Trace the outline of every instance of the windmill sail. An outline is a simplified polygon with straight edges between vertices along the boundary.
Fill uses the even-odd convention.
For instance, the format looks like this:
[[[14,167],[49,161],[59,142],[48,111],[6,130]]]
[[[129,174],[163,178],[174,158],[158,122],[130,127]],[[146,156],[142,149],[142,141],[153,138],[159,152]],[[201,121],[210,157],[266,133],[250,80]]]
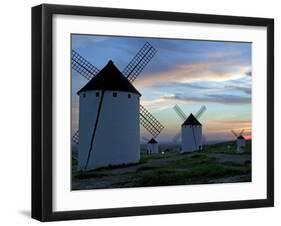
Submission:
[[[205,105],[201,106],[201,107],[195,115],[195,116],[197,119],[201,117],[202,115],[207,109]]]
[[[89,80],[95,76],[99,71],[99,69],[94,66],[79,54],[76,51],[72,50],[72,68],[79,73],[84,77]]]
[[[157,137],[164,127],[151,113],[141,105],[140,106],[140,123],[147,131],[151,133],[151,135],[155,138]]]
[[[72,141],[76,144],[78,144],[79,140],[79,131],[77,130],[72,137]]]
[[[182,121],[185,121],[187,117],[187,116],[177,104],[173,107],[173,108]],[[180,131],[174,136],[173,141],[175,143],[179,140],[181,135],[181,131]]]
[[[180,118],[184,121],[187,119],[187,116],[181,109],[178,105],[176,105],[173,107],[176,112]]]
[[[238,136],[232,129],[231,131],[235,137],[239,137]]]
[[[147,42],[144,45],[133,58],[125,68],[124,67],[123,73],[127,78],[132,83],[141,72],[149,62],[154,56],[156,54],[157,50],[151,45]]]

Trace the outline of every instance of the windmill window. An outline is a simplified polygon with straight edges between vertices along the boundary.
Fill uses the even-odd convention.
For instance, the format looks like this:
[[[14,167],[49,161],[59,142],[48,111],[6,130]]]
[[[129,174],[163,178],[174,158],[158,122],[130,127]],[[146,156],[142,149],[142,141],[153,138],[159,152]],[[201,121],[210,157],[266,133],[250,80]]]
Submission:
[[[86,93],[84,93],[82,94],[83,98],[86,97]]]
[[[117,97],[117,93],[115,91],[113,94],[113,97]]]
[[[99,97],[99,92],[96,92],[96,97]]]
[[[128,94],[128,98],[131,98],[131,94]]]

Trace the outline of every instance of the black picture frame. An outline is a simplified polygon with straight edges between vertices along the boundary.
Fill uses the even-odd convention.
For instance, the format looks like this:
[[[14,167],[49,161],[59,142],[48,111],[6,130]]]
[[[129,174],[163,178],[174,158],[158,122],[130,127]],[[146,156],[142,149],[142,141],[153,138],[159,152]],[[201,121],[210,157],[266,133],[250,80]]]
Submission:
[[[32,218],[42,221],[71,220],[76,219],[115,217],[143,215],[203,211],[236,209],[265,207],[269,207],[274,206],[274,19],[260,18],[197,14],[123,9],[57,5],[43,4],[32,8]],[[204,23],[235,25],[260,26],[267,28],[267,140],[267,198],[263,199],[240,201],[210,202],[206,203],[184,204],[173,204],[167,205],[104,209],[86,210],[79,210],[56,212],[52,210],[52,107],[52,19],[54,14],[75,15],[139,19]]]

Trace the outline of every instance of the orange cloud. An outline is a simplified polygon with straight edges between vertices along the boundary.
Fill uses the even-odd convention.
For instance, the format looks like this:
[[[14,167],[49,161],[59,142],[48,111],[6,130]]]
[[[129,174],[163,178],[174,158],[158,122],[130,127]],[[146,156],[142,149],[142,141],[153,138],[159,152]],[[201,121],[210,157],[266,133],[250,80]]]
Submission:
[[[235,139],[235,138],[231,132],[231,130],[233,130],[238,134],[243,130],[244,130],[243,135],[244,135],[246,139],[251,139],[252,129],[252,124],[251,120],[238,120],[232,119],[234,120],[206,120],[204,123],[204,132],[207,136],[208,138],[208,135],[213,136],[223,136],[231,140]]]

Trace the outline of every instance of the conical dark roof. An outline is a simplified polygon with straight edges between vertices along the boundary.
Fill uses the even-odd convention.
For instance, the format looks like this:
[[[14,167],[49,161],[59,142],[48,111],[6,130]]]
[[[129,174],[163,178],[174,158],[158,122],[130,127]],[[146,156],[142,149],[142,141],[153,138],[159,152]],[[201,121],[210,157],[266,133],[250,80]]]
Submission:
[[[244,139],[245,140],[244,136],[240,135],[236,138],[239,139]]]
[[[193,114],[190,114],[183,124],[182,123],[182,127],[184,125],[201,125],[201,124],[196,118]]]
[[[159,143],[153,138],[147,142],[150,144],[155,143]]]
[[[119,70],[114,64],[111,60],[110,60],[104,68],[95,76],[82,88],[77,92],[79,96],[80,92],[92,90],[103,90],[122,91],[134,93],[141,95],[138,91],[131,83]]]

